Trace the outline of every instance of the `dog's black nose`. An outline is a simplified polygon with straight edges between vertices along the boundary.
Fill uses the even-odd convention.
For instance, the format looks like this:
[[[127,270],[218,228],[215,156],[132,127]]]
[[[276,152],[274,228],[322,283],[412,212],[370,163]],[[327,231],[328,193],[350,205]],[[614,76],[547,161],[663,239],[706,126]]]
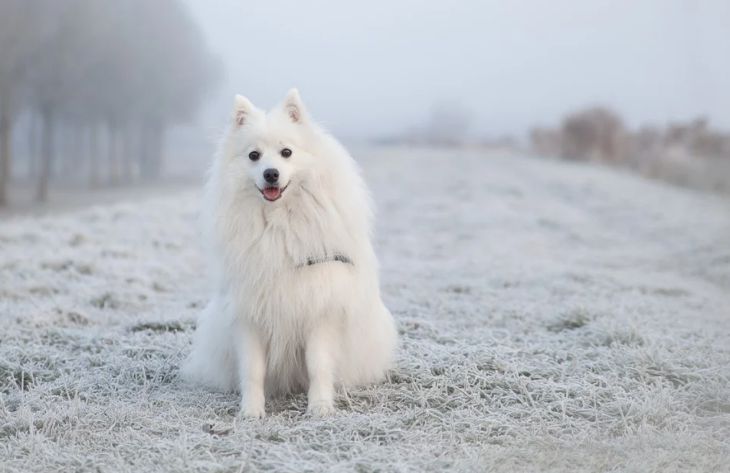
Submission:
[[[270,184],[275,184],[278,180],[279,176],[279,172],[277,169],[273,168],[269,168],[264,171],[263,175],[265,180]]]

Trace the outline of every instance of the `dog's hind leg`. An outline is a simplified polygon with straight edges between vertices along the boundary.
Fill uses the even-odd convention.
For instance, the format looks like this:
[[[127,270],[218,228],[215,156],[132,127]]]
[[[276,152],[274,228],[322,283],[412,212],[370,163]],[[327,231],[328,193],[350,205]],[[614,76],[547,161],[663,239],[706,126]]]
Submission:
[[[393,353],[397,342],[397,333],[393,319],[390,313],[379,300],[375,300],[368,304],[363,304],[355,309],[357,315],[351,319],[346,331],[345,357],[338,374],[345,385],[362,385],[381,381],[385,376],[387,371],[391,366]]]

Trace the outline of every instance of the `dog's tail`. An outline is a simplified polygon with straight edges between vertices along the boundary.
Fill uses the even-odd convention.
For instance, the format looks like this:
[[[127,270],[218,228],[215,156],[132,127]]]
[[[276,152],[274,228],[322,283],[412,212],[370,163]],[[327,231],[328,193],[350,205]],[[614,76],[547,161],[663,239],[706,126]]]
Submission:
[[[199,316],[196,330],[194,335],[192,351],[182,366],[181,373],[183,379],[191,383],[201,384],[214,389],[224,391],[234,391],[237,387],[237,367],[232,336],[232,327],[233,319],[230,315],[231,306],[217,297],[210,301],[206,308]]]

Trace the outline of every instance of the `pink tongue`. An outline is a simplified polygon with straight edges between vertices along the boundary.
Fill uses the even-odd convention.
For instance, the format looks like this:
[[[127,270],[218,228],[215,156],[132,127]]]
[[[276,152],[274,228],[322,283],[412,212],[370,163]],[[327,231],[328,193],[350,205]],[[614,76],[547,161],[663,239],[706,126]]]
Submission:
[[[263,192],[265,197],[270,200],[274,200],[278,198],[280,195],[280,189],[277,187],[267,187],[269,188],[265,188]]]

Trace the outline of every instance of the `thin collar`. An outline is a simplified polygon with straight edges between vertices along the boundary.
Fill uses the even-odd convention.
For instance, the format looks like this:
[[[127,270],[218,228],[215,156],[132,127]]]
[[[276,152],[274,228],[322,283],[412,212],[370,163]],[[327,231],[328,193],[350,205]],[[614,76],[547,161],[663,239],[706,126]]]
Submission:
[[[331,262],[340,262],[346,264],[354,265],[353,261],[347,256],[340,253],[336,253],[332,255],[326,255],[322,257],[311,257],[307,258],[304,262],[297,265],[297,268],[301,268],[307,266],[311,266],[317,264]]]

